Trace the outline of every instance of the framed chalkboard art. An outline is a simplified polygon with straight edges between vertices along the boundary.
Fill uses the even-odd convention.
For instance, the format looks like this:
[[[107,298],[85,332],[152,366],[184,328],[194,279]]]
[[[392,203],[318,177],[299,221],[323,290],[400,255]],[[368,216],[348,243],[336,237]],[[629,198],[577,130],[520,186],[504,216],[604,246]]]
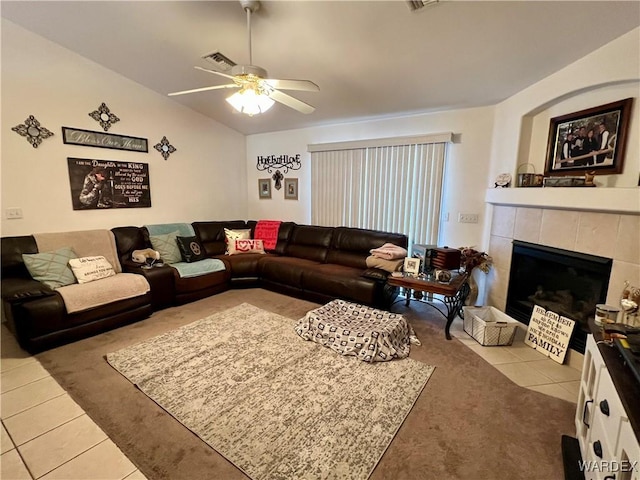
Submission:
[[[74,210],[84,210],[122,208],[138,208],[151,207],[151,201],[148,165],[143,163],[75,158],[68,158],[71,197]]]

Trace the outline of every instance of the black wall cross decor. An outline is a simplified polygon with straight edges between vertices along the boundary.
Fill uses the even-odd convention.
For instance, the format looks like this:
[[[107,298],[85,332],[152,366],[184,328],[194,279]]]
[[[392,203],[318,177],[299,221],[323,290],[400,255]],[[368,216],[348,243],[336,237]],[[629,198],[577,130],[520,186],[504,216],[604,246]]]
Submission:
[[[267,171],[268,173],[272,173],[273,169],[277,169],[284,168],[285,175],[290,170],[298,170],[301,168],[300,153],[293,156],[285,155],[284,154],[278,156],[274,155],[266,156],[258,156],[256,167],[258,171]]]
[[[276,190],[280,190],[282,185],[281,184],[282,181],[284,177],[282,173],[278,170],[276,170],[272,177],[275,183],[276,184],[274,186]]]

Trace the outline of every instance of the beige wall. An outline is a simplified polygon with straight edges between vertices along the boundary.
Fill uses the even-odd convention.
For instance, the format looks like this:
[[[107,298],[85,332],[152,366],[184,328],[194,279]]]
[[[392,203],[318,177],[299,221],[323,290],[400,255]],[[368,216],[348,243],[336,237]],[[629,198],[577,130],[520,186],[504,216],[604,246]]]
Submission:
[[[246,157],[244,136],[122,76],[3,19],[2,24],[2,79],[1,214],[1,232],[3,236],[28,234],[36,232],[76,230],[180,221],[241,218],[246,217]],[[71,201],[67,157],[148,163],[152,208],[73,211]],[[148,138],[150,153],[131,152],[62,144],[61,126],[66,126],[102,132],[100,125],[87,115],[103,102],[121,119],[108,132]],[[11,127],[22,124],[30,114],[55,134],[34,149],[24,138],[11,131]],[[153,147],[164,135],[178,150],[165,161]],[[5,209],[12,207],[22,208],[23,219],[6,220]]]

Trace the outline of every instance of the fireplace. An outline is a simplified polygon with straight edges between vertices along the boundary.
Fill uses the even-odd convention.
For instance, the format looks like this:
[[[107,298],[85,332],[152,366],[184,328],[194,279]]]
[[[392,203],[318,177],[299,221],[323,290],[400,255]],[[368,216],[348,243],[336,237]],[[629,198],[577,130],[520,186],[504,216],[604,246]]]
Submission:
[[[594,317],[596,304],[605,303],[612,264],[612,259],[514,240],[513,245],[511,266],[507,296],[506,313],[524,324],[528,324],[535,304],[576,321],[576,324],[569,347],[584,354],[588,330],[588,319]]]

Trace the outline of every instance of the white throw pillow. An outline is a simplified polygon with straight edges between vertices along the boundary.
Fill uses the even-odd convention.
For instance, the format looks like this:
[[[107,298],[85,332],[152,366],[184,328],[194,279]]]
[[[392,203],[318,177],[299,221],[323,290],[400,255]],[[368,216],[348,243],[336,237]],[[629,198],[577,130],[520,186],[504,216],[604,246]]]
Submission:
[[[72,259],[68,260],[74,275],[80,284],[86,283],[111,276],[115,276],[115,272],[112,266],[106,259],[104,256],[91,256]]]
[[[249,229],[232,230],[230,229],[224,228],[226,247],[225,253],[229,255],[229,246],[234,240],[243,239],[251,239],[251,230]]]

